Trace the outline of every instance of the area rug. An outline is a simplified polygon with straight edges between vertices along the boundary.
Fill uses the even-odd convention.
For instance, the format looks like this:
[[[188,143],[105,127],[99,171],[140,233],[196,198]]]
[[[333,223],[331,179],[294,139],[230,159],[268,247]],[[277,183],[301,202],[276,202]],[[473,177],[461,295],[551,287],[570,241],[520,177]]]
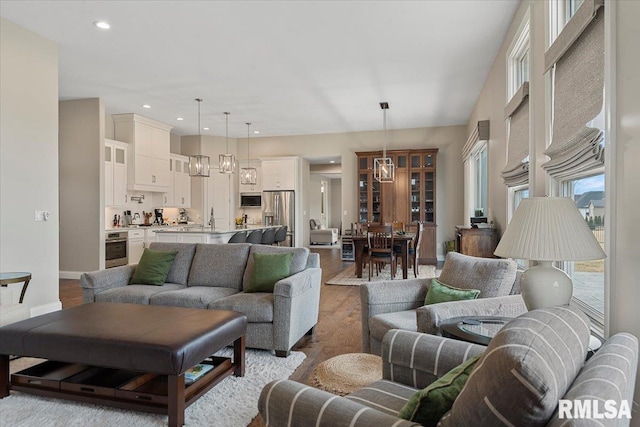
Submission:
[[[341,272],[326,282],[327,285],[346,285],[357,286],[368,282],[368,266],[363,267],[363,278],[357,278],[355,274],[355,263]],[[429,265],[420,265],[418,278],[423,278],[427,279],[436,277],[436,270],[435,266]],[[377,275],[373,271],[372,273],[371,282],[391,280],[390,270],[387,266],[382,272]],[[402,273],[399,267],[394,280],[402,279]],[[408,278],[414,278],[413,270],[409,268]]]
[[[268,351],[248,349],[246,353],[246,368],[244,377],[229,376],[185,410],[185,425],[192,426],[246,427],[258,413],[257,405],[260,393],[265,384],[273,380],[288,378],[303,361],[306,356],[301,352],[292,352],[288,358],[279,358]],[[12,391],[11,396],[0,400],[0,426],[24,427],[75,426],[79,427],[116,426],[138,427],[167,426],[167,416],[163,415],[138,412],[36,396]],[[11,372],[23,369],[36,363],[40,359],[22,358],[11,361]],[[232,349],[223,349],[218,355],[231,357]]]

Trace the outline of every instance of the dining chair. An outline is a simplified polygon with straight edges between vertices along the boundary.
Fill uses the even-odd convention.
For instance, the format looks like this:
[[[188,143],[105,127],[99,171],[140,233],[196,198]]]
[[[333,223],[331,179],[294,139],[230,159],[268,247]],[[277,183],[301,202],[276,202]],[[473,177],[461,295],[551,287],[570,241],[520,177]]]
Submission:
[[[392,280],[395,276],[396,264],[396,259],[393,247],[393,228],[389,225],[370,225],[367,230],[368,250],[367,259],[369,263],[369,282],[371,279],[372,268],[375,262],[376,268],[376,274],[378,271],[378,267],[383,264],[390,264],[391,274]]]
[[[410,232],[415,232],[415,236],[412,240],[408,249],[408,256],[409,266],[413,266],[414,277],[417,278],[419,274],[419,267],[420,249],[422,242],[424,227],[424,223],[419,223],[415,226],[409,226],[408,228]],[[402,258],[402,254],[398,245],[394,249],[396,253],[396,257]]]

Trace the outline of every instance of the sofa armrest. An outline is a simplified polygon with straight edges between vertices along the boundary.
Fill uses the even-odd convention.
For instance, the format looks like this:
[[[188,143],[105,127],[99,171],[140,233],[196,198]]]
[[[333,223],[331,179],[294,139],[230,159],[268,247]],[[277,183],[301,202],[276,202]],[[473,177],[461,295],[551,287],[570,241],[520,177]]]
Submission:
[[[475,355],[483,353],[487,347],[466,342],[423,333],[397,329],[393,329],[385,334],[382,345],[383,379],[401,383],[416,388],[424,388],[454,368]]]
[[[417,313],[417,327],[419,332],[434,334],[438,334],[440,325],[442,322],[455,317],[472,316],[492,316],[511,317],[515,318],[528,311],[521,295],[511,295],[502,297],[484,298],[472,300],[454,301],[429,305],[418,308]]]
[[[294,427],[318,426],[323,427],[369,427],[373,426],[380,427],[419,427],[420,425],[409,421],[401,420],[393,416],[368,407],[346,397],[342,397],[289,380],[282,380],[269,383],[262,390],[258,404],[259,411],[265,424],[271,427],[289,426]]]
[[[297,340],[317,324],[319,314],[321,279],[323,271],[319,268],[308,268],[300,272],[279,281],[275,285],[274,292],[273,323],[274,341],[275,351],[288,351]]]
[[[81,274],[80,283],[83,293],[83,302],[95,302],[95,295],[110,289],[128,285],[128,282],[133,273],[137,264],[128,265]]]
[[[396,312],[415,309],[423,305],[428,289],[430,283],[430,279],[409,279],[402,280],[375,282],[364,283],[360,288],[362,330],[363,352],[370,353],[370,343],[369,318],[379,314]]]

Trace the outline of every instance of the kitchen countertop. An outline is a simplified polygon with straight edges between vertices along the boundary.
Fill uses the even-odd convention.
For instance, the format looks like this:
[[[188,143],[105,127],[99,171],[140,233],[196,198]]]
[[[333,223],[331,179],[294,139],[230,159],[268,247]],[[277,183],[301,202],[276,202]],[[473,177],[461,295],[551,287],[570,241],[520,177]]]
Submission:
[[[172,224],[170,225],[156,225],[148,226],[134,225],[127,227],[109,227],[105,229],[106,232],[110,232],[125,231],[141,229],[151,229],[160,231],[160,229],[165,229],[190,228],[194,227],[198,228],[202,228],[202,225],[188,224]]]
[[[196,226],[186,227],[178,227],[166,229],[162,229],[157,231],[159,233],[177,233],[200,234],[223,234],[234,233],[238,231],[246,230],[265,229],[274,228],[278,228],[281,226],[273,226],[249,225],[243,228],[223,229],[219,229],[213,230],[209,227]]]

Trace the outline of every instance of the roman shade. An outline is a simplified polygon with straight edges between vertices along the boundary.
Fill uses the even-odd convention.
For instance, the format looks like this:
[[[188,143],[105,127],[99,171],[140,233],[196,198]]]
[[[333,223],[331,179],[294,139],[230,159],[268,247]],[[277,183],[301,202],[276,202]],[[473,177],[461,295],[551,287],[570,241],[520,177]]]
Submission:
[[[585,0],[554,43],[545,54],[545,63],[555,60],[553,91],[554,106],[553,113],[552,141],[544,153],[551,159],[542,165],[550,176],[559,179],[604,166],[604,136],[602,130],[586,126],[601,113],[603,106],[604,74],[604,11],[601,0]]]
[[[529,161],[528,162],[529,151],[529,82],[524,82],[514,95],[505,108],[505,115],[509,122],[509,128],[507,164],[501,174],[503,178],[505,185],[511,187],[528,183]]]
[[[463,148],[462,153],[463,162],[467,160],[471,156],[476,145],[480,141],[485,141],[489,140],[489,134],[490,124],[489,120],[485,120],[481,121],[478,121]]]

